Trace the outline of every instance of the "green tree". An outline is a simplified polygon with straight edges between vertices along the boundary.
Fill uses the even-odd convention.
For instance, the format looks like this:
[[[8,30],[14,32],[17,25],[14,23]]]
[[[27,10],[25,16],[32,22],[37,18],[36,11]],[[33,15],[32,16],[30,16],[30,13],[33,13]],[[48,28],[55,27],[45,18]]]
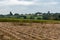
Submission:
[[[17,13],[13,14],[16,16],[19,16],[19,14]]]
[[[55,20],[60,20],[60,13],[56,13],[53,15],[54,19]]]
[[[13,13],[11,11],[9,15],[13,15]]]

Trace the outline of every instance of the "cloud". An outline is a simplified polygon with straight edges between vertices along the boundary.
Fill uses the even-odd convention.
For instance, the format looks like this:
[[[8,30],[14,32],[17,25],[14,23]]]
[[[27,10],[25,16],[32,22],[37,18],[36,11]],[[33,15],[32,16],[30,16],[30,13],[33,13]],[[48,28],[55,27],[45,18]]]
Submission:
[[[17,0],[20,1],[34,1],[32,0]]]
[[[12,0],[7,1],[9,0],[4,0],[1,2],[0,0],[0,6],[9,5],[31,5],[35,3],[32,1],[28,1],[30,2],[26,1],[24,1]]]
[[[37,5],[56,5],[60,3],[54,0],[34,0],[36,6]]]
[[[32,2],[22,1],[14,0],[9,0],[11,1],[7,4],[14,5],[30,5],[34,3]]]
[[[0,1],[4,1],[5,0],[0,0]]]
[[[59,3],[57,2],[49,2],[45,3],[47,2],[43,2],[39,4],[42,5],[48,5],[46,6],[51,5],[55,5]]]
[[[34,5],[55,5],[59,3],[57,2],[56,2],[53,0],[0,0],[0,6],[11,5],[27,5],[25,6]],[[2,2],[1,3],[1,1],[2,1]]]
[[[22,13],[30,13],[39,11],[43,12],[47,12],[49,10],[53,11],[51,12],[56,12],[56,11],[60,12],[59,9],[60,11],[60,0],[0,0],[0,13],[5,13],[5,14],[10,12],[11,11],[17,13],[15,12]]]

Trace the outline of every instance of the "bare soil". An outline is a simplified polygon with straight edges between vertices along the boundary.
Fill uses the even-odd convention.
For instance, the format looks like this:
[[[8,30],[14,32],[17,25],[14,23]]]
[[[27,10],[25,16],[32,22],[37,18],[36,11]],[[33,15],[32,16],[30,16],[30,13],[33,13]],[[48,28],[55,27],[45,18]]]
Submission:
[[[0,40],[60,40],[60,24],[48,24],[34,23],[26,23],[12,22],[0,22]]]

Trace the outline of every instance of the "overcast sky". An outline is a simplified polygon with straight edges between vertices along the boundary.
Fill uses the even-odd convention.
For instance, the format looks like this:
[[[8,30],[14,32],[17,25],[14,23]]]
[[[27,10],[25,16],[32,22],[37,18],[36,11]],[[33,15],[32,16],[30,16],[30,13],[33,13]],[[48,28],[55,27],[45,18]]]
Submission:
[[[10,10],[11,11],[14,13],[30,13],[41,12],[45,12],[49,11],[54,12],[60,12],[60,0],[0,0],[0,14],[9,14]]]

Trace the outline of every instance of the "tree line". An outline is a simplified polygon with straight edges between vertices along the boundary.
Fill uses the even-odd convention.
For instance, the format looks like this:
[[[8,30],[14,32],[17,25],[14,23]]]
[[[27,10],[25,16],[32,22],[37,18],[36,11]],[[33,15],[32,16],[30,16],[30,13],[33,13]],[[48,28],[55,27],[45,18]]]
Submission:
[[[50,11],[49,11],[46,13],[37,12],[33,14],[21,14],[17,13],[13,14],[11,11],[9,14],[5,15],[0,15],[0,18],[14,18],[25,19],[29,19],[42,20],[60,20],[60,13],[50,13]]]

